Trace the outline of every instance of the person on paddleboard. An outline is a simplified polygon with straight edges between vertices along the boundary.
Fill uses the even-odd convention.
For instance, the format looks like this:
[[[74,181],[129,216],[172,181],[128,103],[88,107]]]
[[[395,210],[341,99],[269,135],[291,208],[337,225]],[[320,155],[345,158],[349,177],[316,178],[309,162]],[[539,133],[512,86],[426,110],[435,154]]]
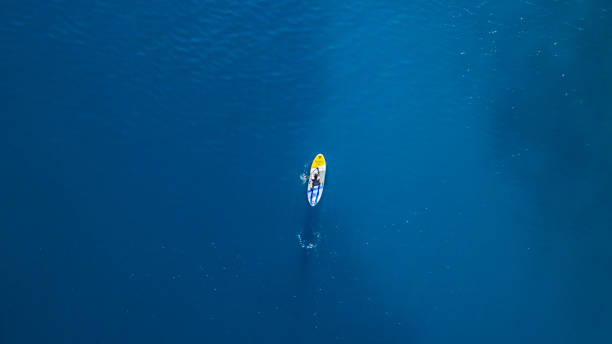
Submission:
[[[314,187],[320,185],[319,171],[318,168],[316,168],[312,178],[312,187]]]

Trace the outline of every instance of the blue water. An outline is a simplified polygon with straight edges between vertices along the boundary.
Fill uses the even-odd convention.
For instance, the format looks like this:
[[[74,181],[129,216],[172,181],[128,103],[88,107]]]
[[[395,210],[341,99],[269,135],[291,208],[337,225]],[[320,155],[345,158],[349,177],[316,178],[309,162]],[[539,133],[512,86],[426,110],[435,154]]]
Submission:
[[[612,4],[607,1],[356,1],[343,3],[282,1],[6,1],[0,4],[0,306],[0,343],[611,343],[612,339],[612,65]],[[301,176],[317,153],[324,153],[329,166],[323,196],[316,208],[309,207]]]

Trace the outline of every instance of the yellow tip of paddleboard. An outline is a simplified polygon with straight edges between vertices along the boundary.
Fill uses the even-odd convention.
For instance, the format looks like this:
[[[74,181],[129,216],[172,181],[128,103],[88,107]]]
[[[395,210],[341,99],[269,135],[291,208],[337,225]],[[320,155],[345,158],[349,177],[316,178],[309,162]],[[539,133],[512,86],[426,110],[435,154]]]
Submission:
[[[311,166],[311,169],[319,167],[326,165],[325,159],[323,155],[322,154],[318,154],[314,159]]]

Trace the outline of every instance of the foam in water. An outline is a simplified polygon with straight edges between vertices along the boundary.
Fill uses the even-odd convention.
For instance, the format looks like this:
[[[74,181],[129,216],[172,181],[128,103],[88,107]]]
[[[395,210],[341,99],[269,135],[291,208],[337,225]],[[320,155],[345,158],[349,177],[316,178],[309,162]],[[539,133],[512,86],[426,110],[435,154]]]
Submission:
[[[301,233],[297,235],[298,239],[298,243],[301,248],[308,250],[315,249],[318,245],[320,241],[320,233],[318,232],[313,232],[313,237],[311,242],[307,242],[303,237]]]
[[[308,176],[305,172],[301,174],[300,175],[299,177],[303,184],[306,184],[308,180]]]

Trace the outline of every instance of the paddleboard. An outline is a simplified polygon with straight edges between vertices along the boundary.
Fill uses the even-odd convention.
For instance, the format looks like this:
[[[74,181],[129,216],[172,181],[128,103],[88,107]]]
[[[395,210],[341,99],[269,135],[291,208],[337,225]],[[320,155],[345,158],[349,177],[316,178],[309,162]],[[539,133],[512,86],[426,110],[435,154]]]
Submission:
[[[307,197],[309,204],[313,207],[317,205],[321,198],[323,191],[324,184],[326,171],[326,162],[324,157],[322,154],[318,154],[314,159],[311,165],[310,174],[308,182],[307,193]]]

